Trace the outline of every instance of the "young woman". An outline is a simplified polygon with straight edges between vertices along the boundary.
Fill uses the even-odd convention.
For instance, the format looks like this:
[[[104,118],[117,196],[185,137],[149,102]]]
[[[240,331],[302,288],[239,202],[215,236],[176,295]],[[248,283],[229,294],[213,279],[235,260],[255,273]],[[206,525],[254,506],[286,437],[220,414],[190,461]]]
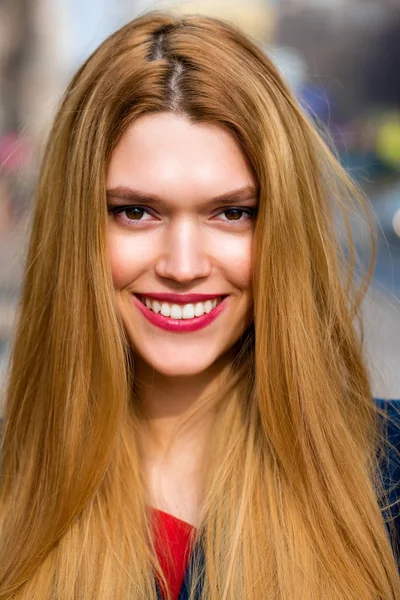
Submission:
[[[373,401],[362,345],[354,324],[371,275],[356,287],[354,246],[350,234],[350,217],[360,209],[370,219],[364,200],[297,104],[271,62],[257,46],[231,25],[210,18],[153,12],[136,19],[106,40],[79,70],[68,87],[49,138],[40,175],[18,327],[15,338],[2,437],[2,469],[0,507],[0,600],[138,600],[187,598],[209,600],[394,600],[400,597],[395,525],[389,504],[397,498],[393,457],[384,476],[387,403],[394,414],[396,404]],[[349,240],[339,240],[340,222]]]

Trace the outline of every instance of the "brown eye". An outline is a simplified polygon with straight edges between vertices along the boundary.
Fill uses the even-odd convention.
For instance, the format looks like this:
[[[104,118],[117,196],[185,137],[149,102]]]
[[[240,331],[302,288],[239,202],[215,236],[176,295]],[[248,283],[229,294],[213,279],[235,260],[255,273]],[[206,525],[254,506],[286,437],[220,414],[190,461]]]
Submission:
[[[147,222],[151,222],[152,220],[150,212],[147,207],[129,205],[127,206],[108,206],[108,212],[114,217],[115,221],[119,223],[128,227],[135,227],[141,225],[146,225]],[[133,225],[136,223],[138,225]]]
[[[229,223],[235,226],[243,225],[252,223],[256,217],[257,213],[257,207],[229,207],[220,212],[219,214],[222,220],[222,222]]]
[[[129,207],[124,210],[126,217],[130,220],[140,220],[143,215],[145,211],[142,208],[138,207]]]
[[[244,211],[240,209],[232,208],[234,209],[229,209],[225,211],[224,211],[228,218],[229,221],[230,220],[240,220],[241,217]],[[229,218],[228,214],[229,216],[230,214],[232,218]]]

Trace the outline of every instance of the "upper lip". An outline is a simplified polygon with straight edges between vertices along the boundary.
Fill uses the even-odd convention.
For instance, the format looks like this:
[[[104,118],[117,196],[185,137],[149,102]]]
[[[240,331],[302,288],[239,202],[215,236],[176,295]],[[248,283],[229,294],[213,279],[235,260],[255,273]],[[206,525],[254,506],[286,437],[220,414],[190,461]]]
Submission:
[[[174,302],[180,304],[184,304],[198,302],[203,302],[212,299],[219,298],[227,295],[221,294],[186,294],[164,293],[136,293],[137,296],[142,296],[156,300],[168,302]]]

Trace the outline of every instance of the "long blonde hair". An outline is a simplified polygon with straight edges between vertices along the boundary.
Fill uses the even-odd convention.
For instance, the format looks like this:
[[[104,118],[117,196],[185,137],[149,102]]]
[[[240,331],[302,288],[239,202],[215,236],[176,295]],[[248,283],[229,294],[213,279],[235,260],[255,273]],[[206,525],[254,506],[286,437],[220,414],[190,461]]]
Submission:
[[[378,500],[385,497],[378,474],[377,452],[381,446],[379,421],[365,364],[362,340],[353,325],[371,277],[371,268],[363,281],[356,277],[356,251],[351,236],[351,215],[360,214],[374,235],[368,207],[361,193],[351,182],[327,144],[309,122],[267,56],[239,30],[224,21],[198,16],[177,17],[168,12],[153,12],[136,19],[108,38],[81,67],[68,86],[48,140],[39,180],[18,325],[13,348],[1,449],[0,542],[0,600],[140,600],[156,599],[155,574],[165,584],[154,550],[148,517],[147,497],[137,449],[138,414],[133,394],[134,360],[117,314],[106,248],[105,177],[109,158],[123,132],[140,114],[169,111],[226,128],[236,136],[253,167],[260,188],[254,250],[254,321],[241,340],[218,403],[207,474],[207,484],[196,541],[204,555],[204,563],[193,560],[193,582],[202,577],[204,600],[375,600],[400,598],[399,574]],[[337,224],[341,222],[347,245],[339,238]]]

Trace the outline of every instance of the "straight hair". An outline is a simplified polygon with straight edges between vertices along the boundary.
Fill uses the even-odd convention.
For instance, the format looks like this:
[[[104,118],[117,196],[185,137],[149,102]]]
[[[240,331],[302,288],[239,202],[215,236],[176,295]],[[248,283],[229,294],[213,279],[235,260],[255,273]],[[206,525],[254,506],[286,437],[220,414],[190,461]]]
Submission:
[[[47,142],[37,187],[34,216],[6,396],[6,417],[1,439],[0,542],[0,600],[156,600],[156,577],[168,597],[165,579],[156,555],[149,518],[148,494],[141,471],[137,444],[140,415],[133,388],[135,358],[118,315],[107,255],[105,178],[110,158],[123,133],[142,114],[167,112],[223,127],[235,136],[256,174],[259,206],[254,236],[254,320],[239,342],[218,397],[212,399],[217,409],[209,453],[205,494],[194,542],[191,599],[201,579],[203,600],[371,600],[400,598],[399,573],[380,504],[386,497],[379,474],[383,436],[380,415],[372,396],[361,336],[354,324],[372,276],[374,251],[370,266],[360,278],[358,256],[352,234],[352,219],[359,215],[374,241],[374,228],[367,200],[341,167],[334,150],[305,115],[270,59],[255,43],[230,23],[207,17],[154,11],[137,18],[109,37],[79,69],[66,90]]]

